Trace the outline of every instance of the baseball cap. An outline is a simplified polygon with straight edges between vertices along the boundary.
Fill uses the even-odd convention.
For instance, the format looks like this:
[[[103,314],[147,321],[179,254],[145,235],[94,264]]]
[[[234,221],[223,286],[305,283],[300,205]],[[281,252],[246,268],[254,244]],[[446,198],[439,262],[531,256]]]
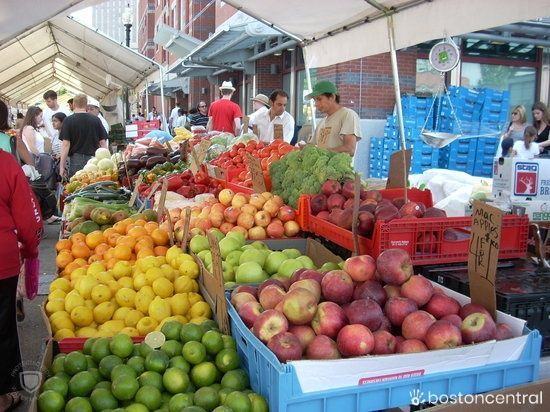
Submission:
[[[333,94],[337,94],[337,90],[335,84],[327,80],[323,80],[318,82],[314,85],[312,92],[305,96],[306,99],[310,99],[317,96],[327,93]]]

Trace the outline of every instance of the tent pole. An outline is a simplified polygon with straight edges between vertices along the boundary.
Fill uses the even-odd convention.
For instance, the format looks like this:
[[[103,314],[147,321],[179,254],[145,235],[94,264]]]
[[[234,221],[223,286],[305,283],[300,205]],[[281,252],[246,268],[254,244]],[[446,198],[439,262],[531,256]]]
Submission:
[[[390,51],[391,63],[394,87],[394,91],[396,103],[397,115],[400,137],[400,144],[403,157],[403,182],[405,203],[407,200],[407,178],[408,174],[406,156],[406,145],[401,97],[396,51],[394,35],[394,30],[393,17],[391,14],[387,16],[388,35],[390,47]]]
[[[163,67],[159,65],[160,75],[160,81],[161,103],[161,111],[162,115],[161,124],[161,130],[168,131],[167,129],[167,125],[165,109],[164,91],[163,76],[164,78]]]
[[[309,60],[307,57],[306,49],[302,48],[303,53],[304,57],[306,77],[307,86],[309,91],[311,92],[313,88],[311,80],[311,76]],[[316,125],[315,107],[314,100],[312,99],[311,98],[309,102],[311,111],[312,119],[312,135],[314,134]],[[303,97],[302,95],[302,99],[303,101]]]
[[[146,79],[145,96],[145,111],[144,116],[145,114],[145,118],[147,121],[149,110],[149,101],[148,88],[149,84],[148,79]]]

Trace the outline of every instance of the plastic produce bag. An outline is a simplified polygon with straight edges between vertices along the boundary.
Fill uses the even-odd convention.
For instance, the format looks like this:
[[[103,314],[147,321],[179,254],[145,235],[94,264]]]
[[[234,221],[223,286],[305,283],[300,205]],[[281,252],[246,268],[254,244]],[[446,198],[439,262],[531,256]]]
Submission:
[[[144,138],[149,138],[153,141],[156,141],[162,144],[172,140],[173,137],[167,132],[160,130],[154,130],[146,134]]]

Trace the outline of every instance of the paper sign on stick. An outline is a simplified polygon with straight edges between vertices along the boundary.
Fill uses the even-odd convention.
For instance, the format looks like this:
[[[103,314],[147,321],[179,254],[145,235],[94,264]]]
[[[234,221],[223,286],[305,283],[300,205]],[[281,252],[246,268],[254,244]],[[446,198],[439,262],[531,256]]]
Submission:
[[[283,125],[281,124],[275,124],[274,123],[273,128],[274,139],[283,139],[284,137],[283,129]]]
[[[355,173],[354,198],[353,206],[352,229],[354,245],[354,255],[356,256],[360,254],[359,246],[358,223],[358,217],[360,202],[361,180],[359,174]]]
[[[160,186],[161,184],[161,182],[156,180],[150,189],[150,191],[146,198],[144,200],[141,206],[138,211],[138,213],[141,213],[144,209],[147,201],[151,199],[154,195]]]
[[[188,206],[184,208],[185,213],[183,231],[182,241],[181,248],[185,254],[187,251],[187,244],[189,240],[188,238],[189,236],[190,221],[191,215],[191,208]]]
[[[204,161],[206,157],[207,151],[211,143],[209,140],[202,140],[198,146],[194,146],[191,151],[191,158],[190,169],[193,174],[195,174],[200,170],[200,166]]]
[[[163,215],[165,211],[165,205],[167,190],[168,184],[167,179],[163,179],[161,193],[157,210],[157,223],[161,223]]]
[[[253,156],[247,153],[247,161],[252,180],[253,188],[254,192],[258,193],[262,193],[267,191],[260,159]]]
[[[252,127],[253,131],[253,134],[257,136],[258,136],[258,128],[256,124],[255,123]]]
[[[471,237],[469,246],[468,267],[469,284],[471,301],[482,305],[495,317],[496,312],[495,278],[498,261],[503,211],[479,201],[475,201],[473,206],[472,225]]]
[[[218,240],[212,233],[208,232],[207,236],[210,244],[212,257],[212,274],[210,275],[204,272],[203,280],[206,288],[214,304],[213,310],[215,311],[218,324],[222,333],[229,334],[230,332],[227,308],[225,297],[225,290],[222,269],[222,260]]]
[[[407,184],[411,161],[412,149],[408,149],[406,150],[400,150],[393,153],[390,158],[390,162],[388,180],[387,179],[386,189],[395,188],[406,188]],[[406,164],[404,163],[403,156],[405,156]],[[405,195],[406,198],[406,192]]]
[[[136,200],[139,193],[139,187],[141,184],[143,180],[143,176],[144,175],[140,174],[136,182],[130,199],[128,204],[130,208],[134,206]]]
[[[243,116],[242,121],[243,119],[242,129],[242,133],[240,134],[244,134],[248,133],[249,129],[249,117],[247,116]]]

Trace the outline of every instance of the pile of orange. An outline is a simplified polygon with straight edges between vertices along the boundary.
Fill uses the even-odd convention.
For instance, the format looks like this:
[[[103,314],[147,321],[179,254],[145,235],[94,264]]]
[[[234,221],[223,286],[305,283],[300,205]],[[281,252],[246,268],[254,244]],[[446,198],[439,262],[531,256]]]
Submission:
[[[104,231],[94,231],[86,235],[79,233],[73,234],[67,239],[61,239],[56,244],[57,255],[56,262],[60,276],[68,277],[73,270],[86,266],[96,261],[102,261],[107,269],[111,269],[119,261],[129,261],[132,265],[137,259],[148,256],[165,256],[170,243],[169,233],[164,227],[160,227],[157,222],[128,218],[116,223]]]

